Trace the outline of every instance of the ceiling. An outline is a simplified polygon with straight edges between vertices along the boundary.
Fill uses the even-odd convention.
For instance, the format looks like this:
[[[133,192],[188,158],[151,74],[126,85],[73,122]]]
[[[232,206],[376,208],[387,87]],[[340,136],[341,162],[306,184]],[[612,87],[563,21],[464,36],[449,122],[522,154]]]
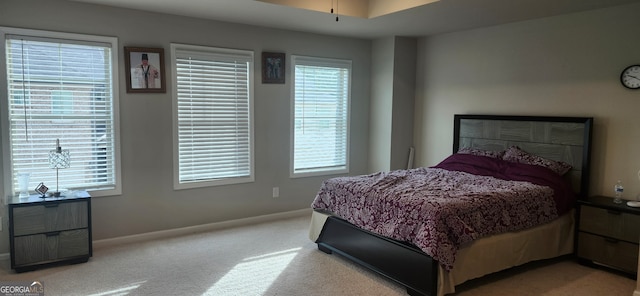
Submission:
[[[68,0],[149,11],[237,23],[305,32],[372,39],[383,37],[396,36],[418,37],[526,20],[638,2],[639,0],[442,0],[433,2],[413,0],[228,0]],[[353,1],[371,5],[375,2],[386,1],[425,2],[415,4],[413,8],[387,9],[382,13],[374,13],[372,8],[359,17],[349,16],[348,9]],[[314,3],[315,8],[301,8],[300,2]],[[338,20],[330,12],[332,6],[337,7]],[[323,4],[326,12],[320,11]]]

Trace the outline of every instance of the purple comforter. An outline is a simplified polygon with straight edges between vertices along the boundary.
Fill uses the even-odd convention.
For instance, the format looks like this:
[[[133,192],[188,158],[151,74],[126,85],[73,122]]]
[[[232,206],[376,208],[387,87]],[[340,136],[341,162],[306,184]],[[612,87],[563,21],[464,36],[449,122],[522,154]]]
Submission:
[[[458,248],[462,245],[485,236],[530,228],[551,221],[569,209],[575,197],[570,188],[562,178],[544,167],[512,163],[488,157],[465,154],[454,154],[434,167],[376,173],[371,175],[334,178],[324,181],[312,205],[313,209],[331,212],[357,226],[372,232],[401,241],[410,242],[438,261],[447,271],[452,268]]]

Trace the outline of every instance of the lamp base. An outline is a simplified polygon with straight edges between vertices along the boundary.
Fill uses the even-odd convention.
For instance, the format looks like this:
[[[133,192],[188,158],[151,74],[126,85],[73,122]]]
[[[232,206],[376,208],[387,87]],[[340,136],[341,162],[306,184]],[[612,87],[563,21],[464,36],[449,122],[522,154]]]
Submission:
[[[54,197],[61,197],[61,192],[56,192],[58,191],[52,193],[53,198]]]

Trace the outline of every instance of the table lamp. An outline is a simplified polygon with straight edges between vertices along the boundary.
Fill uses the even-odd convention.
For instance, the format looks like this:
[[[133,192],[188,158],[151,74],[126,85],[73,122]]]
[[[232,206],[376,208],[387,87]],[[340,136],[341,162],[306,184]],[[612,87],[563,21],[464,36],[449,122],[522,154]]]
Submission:
[[[70,155],[68,150],[63,150],[59,143],[59,139],[56,139],[56,149],[49,151],[49,168],[56,168],[56,190],[53,194],[54,197],[60,197],[59,186],[58,188],[59,173],[59,169],[69,168],[70,164]]]

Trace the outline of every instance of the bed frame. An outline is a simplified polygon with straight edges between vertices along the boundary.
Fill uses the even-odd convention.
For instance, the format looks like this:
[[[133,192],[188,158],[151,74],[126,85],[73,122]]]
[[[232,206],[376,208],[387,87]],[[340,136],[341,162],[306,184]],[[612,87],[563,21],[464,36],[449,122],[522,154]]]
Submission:
[[[454,115],[454,130],[453,153],[457,152],[460,148],[467,147],[488,150],[501,151],[515,144],[528,152],[550,159],[559,160],[572,164],[573,169],[567,174],[579,198],[586,198],[588,190],[590,168],[591,142],[593,119],[584,117],[558,117],[475,115]],[[326,221],[316,242],[320,250],[328,254],[336,253],[406,287],[408,295],[423,295],[436,296],[438,291],[438,262],[415,246],[381,236],[359,228],[338,217],[330,216]]]

